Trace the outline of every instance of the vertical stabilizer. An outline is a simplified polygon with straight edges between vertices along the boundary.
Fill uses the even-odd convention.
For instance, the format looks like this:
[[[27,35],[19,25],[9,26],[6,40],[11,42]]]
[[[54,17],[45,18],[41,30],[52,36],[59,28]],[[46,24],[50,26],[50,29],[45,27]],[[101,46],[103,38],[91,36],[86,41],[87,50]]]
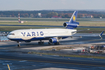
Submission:
[[[69,21],[71,23],[76,22],[76,18],[77,18],[78,11],[74,11],[73,15],[72,16]]]
[[[66,22],[62,25],[68,29],[73,29],[78,27],[79,26],[79,22],[76,22],[76,18],[77,18],[78,11],[74,11],[74,12],[72,16],[69,21],[70,22]]]

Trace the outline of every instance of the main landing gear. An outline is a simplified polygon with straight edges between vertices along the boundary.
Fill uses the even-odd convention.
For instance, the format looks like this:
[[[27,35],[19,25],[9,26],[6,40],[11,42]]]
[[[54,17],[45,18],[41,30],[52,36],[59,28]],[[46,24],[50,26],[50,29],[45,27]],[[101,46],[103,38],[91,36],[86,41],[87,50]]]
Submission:
[[[60,42],[56,42],[56,43],[53,44],[55,45],[60,45]],[[48,42],[48,45],[52,45],[53,43]]]
[[[44,43],[41,39],[40,42],[37,43],[40,45],[44,44]]]
[[[58,45],[61,43],[59,42],[54,43],[48,42],[48,45],[53,45],[51,44]],[[45,43],[41,40],[37,43],[40,45],[44,44]],[[20,43],[22,42],[16,42],[18,43],[17,47],[20,47]]]
[[[58,42],[54,43],[54,45],[59,45],[60,43],[61,42]]]

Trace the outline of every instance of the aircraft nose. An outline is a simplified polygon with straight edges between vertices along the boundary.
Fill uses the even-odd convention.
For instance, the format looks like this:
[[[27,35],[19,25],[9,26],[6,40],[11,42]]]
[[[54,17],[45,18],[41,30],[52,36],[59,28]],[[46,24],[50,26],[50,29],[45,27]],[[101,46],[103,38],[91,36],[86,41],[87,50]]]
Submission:
[[[7,35],[7,38],[10,39],[10,35]]]
[[[9,33],[7,36],[8,39],[14,38],[15,34],[13,33]]]

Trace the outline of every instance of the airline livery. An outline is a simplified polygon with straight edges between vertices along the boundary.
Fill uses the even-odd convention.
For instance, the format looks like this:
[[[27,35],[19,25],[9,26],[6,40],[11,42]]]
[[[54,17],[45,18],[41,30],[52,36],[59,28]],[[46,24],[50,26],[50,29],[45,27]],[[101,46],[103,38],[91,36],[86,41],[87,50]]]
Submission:
[[[74,11],[74,12],[70,20],[68,21],[70,22],[66,22],[62,25],[67,28],[65,29],[27,29],[15,30],[11,32],[7,35],[7,38],[13,41],[17,41],[18,42],[18,46],[19,48],[20,44],[19,42],[23,41],[28,42],[39,40],[38,44],[42,44],[45,43],[41,40],[49,40],[48,44],[53,44],[58,45],[59,43],[59,39],[64,39],[69,37],[73,35],[74,34],[76,34],[77,30],[73,28],[77,28],[78,25],[79,27],[79,22],[76,22],[77,15],[78,11]]]

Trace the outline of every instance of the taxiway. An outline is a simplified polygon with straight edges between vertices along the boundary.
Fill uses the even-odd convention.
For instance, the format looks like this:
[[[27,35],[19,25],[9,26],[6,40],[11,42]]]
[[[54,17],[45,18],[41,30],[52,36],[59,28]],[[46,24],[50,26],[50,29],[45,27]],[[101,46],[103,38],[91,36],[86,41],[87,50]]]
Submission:
[[[37,42],[39,41],[34,41],[30,43],[21,43],[21,47],[19,48],[17,47],[17,43],[12,41],[4,42],[0,42],[0,60],[1,64],[0,62],[1,69],[6,69],[6,64],[10,64],[11,69],[16,69],[23,70],[21,69],[34,70],[34,69],[38,70],[55,69],[55,70],[59,69],[60,70],[65,70],[63,69],[68,70],[72,69],[75,70],[82,70],[86,69],[85,70],[91,69],[100,70],[98,69],[103,70],[105,69],[105,59],[86,58],[74,57],[66,57],[55,55],[48,55],[32,54],[28,54],[28,52],[33,51],[37,52],[44,48],[55,47],[60,47],[75,46],[86,45],[88,46],[92,44],[104,44],[105,42],[105,38],[104,34],[102,39],[99,38],[101,37],[97,37],[96,33],[94,37],[90,37],[86,33],[87,37],[83,37],[81,38],[77,37],[69,38],[64,40],[60,40],[61,44],[62,45],[52,45],[50,46],[46,43],[49,41],[45,41],[45,44],[43,45],[38,45]],[[49,53],[48,51],[45,52]],[[104,55],[99,55],[102,56]]]

